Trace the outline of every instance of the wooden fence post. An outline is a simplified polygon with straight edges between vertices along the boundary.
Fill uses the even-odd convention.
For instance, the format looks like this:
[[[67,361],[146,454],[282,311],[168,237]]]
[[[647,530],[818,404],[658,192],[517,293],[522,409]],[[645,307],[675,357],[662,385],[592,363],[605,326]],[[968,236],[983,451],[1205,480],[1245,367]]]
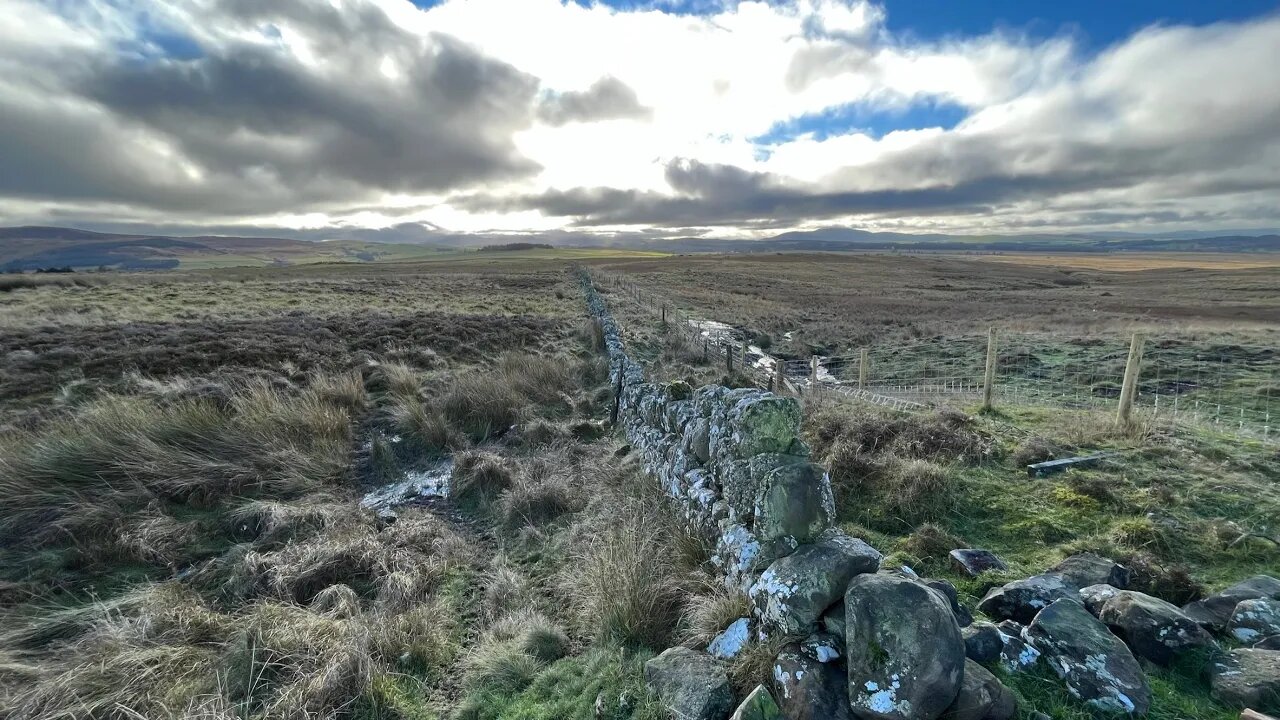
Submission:
[[[1127,425],[1130,421],[1133,405],[1136,399],[1138,378],[1141,370],[1141,364],[1144,342],[1144,337],[1136,332],[1132,337],[1130,350],[1128,356],[1121,392],[1117,417],[1117,421],[1121,424]]]
[[[774,373],[775,379],[774,383],[775,387],[775,393],[782,394],[786,393],[785,376],[785,361],[781,358],[775,358],[774,366],[775,364]]]
[[[703,362],[706,363],[709,361],[709,338],[703,338]]]
[[[991,410],[993,406],[993,398],[996,375],[997,359],[997,337],[995,327],[989,328],[987,353],[985,369],[983,400],[982,410]]]
[[[661,322],[664,326],[666,323],[666,307],[665,303],[661,305]]]
[[[858,389],[865,389],[868,380],[869,372],[869,348],[863,347],[860,352]]]
[[[734,352],[732,344],[726,344],[725,349],[726,367],[727,373],[732,374],[733,370],[733,354]]]
[[[745,335],[743,340],[739,347],[740,352],[739,357],[739,365],[741,372],[745,373],[747,369],[747,345]]]
[[[810,362],[810,373],[809,375],[811,383],[816,384],[818,379],[819,361],[818,355],[812,355]]]

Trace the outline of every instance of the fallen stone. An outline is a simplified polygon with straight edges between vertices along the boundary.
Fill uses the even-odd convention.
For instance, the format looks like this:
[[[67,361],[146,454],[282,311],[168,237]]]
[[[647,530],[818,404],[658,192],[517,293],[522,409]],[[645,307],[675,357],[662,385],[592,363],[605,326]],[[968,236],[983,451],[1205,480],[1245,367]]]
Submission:
[[[1048,571],[1061,576],[1069,583],[1079,588],[1101,584],[1110,585],[1119,589],[1127,588],[1131,575],[1128,569],[1112,560],[1093,553],[1087,552],[1069,556]]]
[[[1025,640],[1025,627],[1012,620],[1005,620],[996,626],[1002,645],[1000,652],[1000,663],[1008,672],[1013,673],[1027,669],[1036,664],[1042,654]]]
[[[1144,674],[1136,659],[1122,641],[1110,633],[1105,625],[1074,600],[1058,599],[1040,612],[1026,630],[1025,637],[1043,656],[1055,673],[1064,680],[1071,694],[1097,710],[1104,712],[1145,715],[1150,705],[1151,691]]]
[[[1233,650],[1215,659],[1209,666],[1209,675],[1212,695],[1221,702],[1238,707],[1246,707],[1265,712],[1280,712],[1280,651],[1256,649]]]
[[[798,463],[775,468],[766,475],[760,487],[754,503],[752,532],[758,538],[765,553],[775,557],[787,555],[801,545],[815,541],[831,523],[834,507],[830,484],[822,467],[812,463]]]
[[[1096,616],[1098,615],[1106,601],[1115,596],[1120,590],[1113,586],[1108,584],[1096,584],[1082,588],[1079,592],[1080,598],[1087,610]]]
[[[782,716],[788,720],[850,720],[850,711],[844,673],[835,665],[820,663],[804,655],[798,646],[793,644],[784,648],[775,659],[772,674],[774,698],[777,702]]]
[[[1280,635],[1280,601],[1267,598],[1240,601],[1235,608],[1228,623],[1228,630],[1233,637],[1241,642],[1248,643],[1267,637]]]
[[[965,645],[965,651],[966,657],[976,662],[984,664],[992,663],[999,659],[1004,645],[999,631],[994,624],[980,622],[961,629],[961,635]]]
[[[767,689],[762,685],[757,685],[733,713],[731,720],[782,720],[781,710]]]
[[[821,663],[835,662],[845,654],[845,641],[843,636],[838,636],[825,632],[819,632],[811,635],[801,643],[801,651],[807,656]]]
[[[845,613],[843,599],[829,608],[823,615],[821,619],[821,624],[824,630],[831,634],[842,638],[846,636]]]
[[[750,622],[748,618],[739,618],[712,640],[707,649],[709,654],[719,659],[726,660],[736,657],[749,641],[750,633]]]
[[[1080,602],[1077,588],[1070,585],[1060,576],[1055,574],[1043,574],[1012,582],[1000,587],[991,589],[979,603],[978,610],[997,620],[1011,619],[1025,625],[1029,623],[1039,611],[1059,599],[1066,599],[1076,603]]]
[[[833,531],[824,534],[815,544],[803,546],[794,553],[775,561],[752,586],[749,593],[762,624],[768,629],[787,635],[809,635],[824,612],[842,597],[849,582],[855,575],[872,572],[879,566],[881,554],[861,540]]]
[[[1184,605],[1182,611],[1207,628],[1216,631],[1224,630],[1237,604],[1245,600],[1267,598],[1280,599],[1280,579],[1266,575],[1257,575],[1197,601]]]
[[[971,577],[975,577],[985,572],[992,571],[1003,571],[1008,569],[1005,563],[996,555],[990,551],[983,549],[953,549],[949,554],[953,567],[959,572]]]
[[[733,692],[723,665],[708,654],[681,647],[672,647],[644,664],[645,683],[654,691],[663,707],[678,717],[693,720],[724,720],[733,709]]]
[[[1017,715],[1017,697],[985,668],[971,659],[965,662],[961,687],[955,700],[941,716],[943,720],[1010,720]]]
[[[955,699],[959,691],[964,667],[964,645],[951,608],[939,593],[917,581],[884,573],[858,575],[850,583],[845,597],[848,697],[854,715],[859,718],[891,720],[931,720],[938,717]]]
[[[1178,655],[1187,651],[1205,649],[1216,650],[1218,646],[1208,632],[1174,605],[1154,597],[1134,591],[1119,591],[1104,603],[1098,616],[1114,634],[1126,643],[1135,655],[1160,665],[1167,665]]]

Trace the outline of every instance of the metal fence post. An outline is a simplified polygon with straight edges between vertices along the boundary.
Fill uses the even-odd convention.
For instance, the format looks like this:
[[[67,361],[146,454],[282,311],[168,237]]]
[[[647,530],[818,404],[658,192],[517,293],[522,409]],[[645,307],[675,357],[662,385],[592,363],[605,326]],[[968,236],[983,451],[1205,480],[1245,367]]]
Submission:
[[[989,331],[984,383],[983,401],[982,410],[990,410],[993,406],[993,399],[997,362],[997,339],[996,330],[993,326]]]
[[[1135,333],[1132,338],[1122,385],[1117,418],[1118,422],[1126,425],[1130,422],[1132,410],[1137,392],[1137,385],[1141,367],[1144,339],[1141,334]]]

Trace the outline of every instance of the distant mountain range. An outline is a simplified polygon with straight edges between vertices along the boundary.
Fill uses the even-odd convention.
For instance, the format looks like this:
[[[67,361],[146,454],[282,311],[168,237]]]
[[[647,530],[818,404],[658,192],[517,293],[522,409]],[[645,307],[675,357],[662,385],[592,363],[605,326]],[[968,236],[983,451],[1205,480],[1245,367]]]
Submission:
[[[691,238],[657,239],[640,235],[603,236],[580,232],[556,232],[537,234],[488,234],[470,235],[419,233],[405,234],[406,242],[386,242],[398,236],[390,234],[380,235],[382,242],[371,240],[368,233],[353,231],[354,238],[321,241],[275,237],[192,236],[110,233],[55,227],[28,226],[0,228],[0,271],[24,271],[67,267],[76,268],[159,269],[257,265],[282,265],[319,262],[368,262],[415,259],[465,247],[533,244],[566,247],[609,247],[665,251],[675,253],[882,250],[909,252],[1030,252],[1034,253],[1195,252],[1241,253],[1280,252],[1280,232],[1241,231],[1225,234],[1183,232],[1160,235],[1117,233],[999,235],[975,236],[873,232],[850,228],[828,228],[784,233],[758,240]]]

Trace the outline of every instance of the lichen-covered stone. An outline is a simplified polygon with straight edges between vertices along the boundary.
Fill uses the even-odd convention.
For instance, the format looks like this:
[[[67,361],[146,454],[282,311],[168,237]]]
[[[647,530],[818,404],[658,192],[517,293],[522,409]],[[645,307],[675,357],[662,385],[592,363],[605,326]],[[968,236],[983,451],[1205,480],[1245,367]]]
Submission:
[[[1218,657],[1211,663],[1208,671],[1212,695],[1221,702],[1236,707],[1245,707],[1264,712],[1280,712],[1280,651],[1257,649],[1237,649]]]
[[[821,663],[835,662],[844,655],[845,641],[843,635],[838,636],[827,632],[816,632],[807,637],[801,644],[801,650],[807,656]]]
[[[709,655],[683,647],[674,647],[647,661],[644,670],[646,684],[654,691],[663,707],[678,717],[693,720],[724,720],[733,709],[733,693],[723,665]]]
[[[1017,697],[985,668],[971,659],[966,659],[960,691],[954,701],[941,716],[942,720],[1010,720],[1017,715]]]
[[[1025,627],[1012,620],[1005,620],[996,625],[1002,647],[999,653],[1000,657],[1000,664],[1009,674],[1025,670],[1035,665],[1041,657],[1041,653],[1024,639]]]
[[[903,720],[934,720],[955,700],[959,691],[964,667],[964,644],[949,604],[940,594],[917,581],[895,575],[876,573],[856,576],[850,583],[845,598],[846,640],[849,700],[854,716],[866,719]]]
[[[1227,626],[1229,633],[1240,642],[1250,643],[1269,636],[1280,635],[1280,601],[1267,598],[1240,601],[1235,608]]]
[[[1077,588],[1070,585],[1060,576],[1055,574],[1044,574],[1012,582],[1000,587],[991,589],[979,603],[978,609],[990,617],[997,619],[1012,619],[1023,624],[1029,623],[1040,610],[1059,599],[1067,599],[1073,602],[1080,602]]]
[[[833,664],[820,663],[804,655],[798,646],[793,644],[785,647],[775,659],[771,673],[773,695],[781,710],[782,717],[788,720],[850,720],[850,711],[844,674]]]
[[[1183,606],[1182,611],[1203,626],[1215,630],[1221,630],[1226,627],[1237,604],[1245,600],[1267,598],[1280,599],[1280,579],[1266,575],[1258,575],[1240,582],[1202,599]]]
[[[1004,645],[997,627],[989,623],[981,622],[962,628],[961,635],[965,645],[965,653],[968,658],[976,662],[984,664],[993,663],[999,659]]]
[[[758,685],[748,695],[735,711],[730,720],[782,720],[781,710],[769,691],[762,685]]]
[[[1007,569],[1005,563],[997,556],[989,550],[972,548],[950,550],[949,556],[953,567],[958,571],[970,577],[975,577],[985,572],[992,571],[1002,571]]]
[[[806,635],[813,631],[824,611],[843,596],[850,580],[856,575],[875,571],[880,562],[881,554],[861,540],[834,531],[825,534],[813,544],[803,546],[795,552],[774,562],[751,587],[750,594],[758,617],[766,628],[787,635]]]
[[[960,603],[958,592],[953,584],[944,580],[936,578],[921,579],[924,584],[938,592],[945,598],[952,609],[958,625],[963,628],[973,623],[973,618],[969,610]]]
[[[1106,626],[1075,600],[1058,599],[1039,612],[1026,630],[1025,637],[1039,651],[1050,666],[1065,682],[1070,693],[1100,711],[1108,713],[1126,713],[1139,716],[1145,715],[1150,705],[1151,691],[1141,667],[1125,644],[1109,632]]]
[[[799,545],[813,541],[830,525],[832,518],[831,488],[824,469],[812,463],[800,463],[776,468],[765,477],[754,502],[752,531],[766,551],[780,557]]]
[[[709,654],[719,659],[728,660],[737,656],[750,640],[750,620],[746,618],[739,618],[712,640],[707,649]]]
[[[843,599],[829,608],[821,617],[820,624],[825,632],[841,637],[846,637],[845,613]]]
[[[1053,567],[1049,572],[1062,576],[1066,582],[1078,588],[1101,584],[1109,585],[1121,589],[1127,588],[1130,581],[1130,570],[1110,559],[1088,552],[1069,556]]]
[[[1107,584],[1095,584],[1080,589],[1079,596],[1086,609],[1097,617],[1105,603],[1121,591],[1117,587]]]
[[[710,451],[709,424],[706,418],[697,418],[686,428],[689,450],[698,461],[705,464],[710,461]]]
[[[726,583],[729,587],[741,589],[745,592],[755,580],[757,574],[767,568],[773,558],[763,554],[759,540],[745,527],[738,524],[729,524],[721,533],[717,541],[716,551],[712,558],[713,563],[721,568],[725,574]]]
[[[1167,665],[1178,655],[1190,650],[1217,650],[1217,644],[1203,628],[1172,604],[1142,593],[1131,591],[1119,591],[1104,603],[1098,615],[1099,619],[1130,647],[1135,655],[1161,665]]]
[[[729,411],[729,421],[732,427],[732,448],[737,457],[745,459],[760,453],[786,453],[799,433],[801,411],[798,401],[793,398],[770,395],[746,396]]]

